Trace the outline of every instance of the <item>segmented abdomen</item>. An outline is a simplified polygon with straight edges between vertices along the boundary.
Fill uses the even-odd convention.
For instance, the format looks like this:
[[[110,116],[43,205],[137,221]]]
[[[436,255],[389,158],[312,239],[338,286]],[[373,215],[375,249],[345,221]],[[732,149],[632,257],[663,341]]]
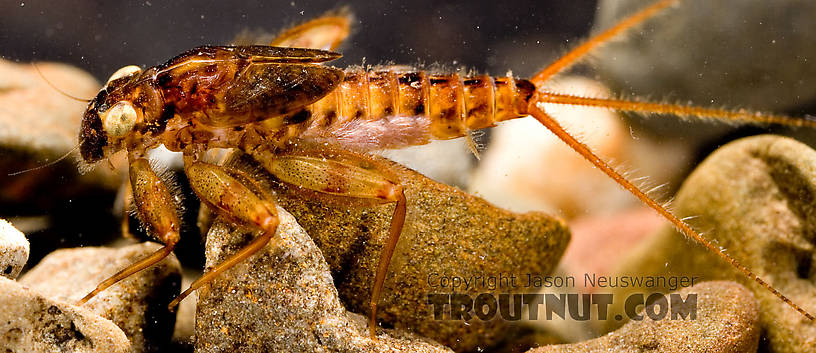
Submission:
[[[305,108],[304,116],[308,117],[300,129],[300,139],[330,139],[341,144],[350,144],[362,149],[396,148],[424,144],[433,139],[450,139],[465,136],[469,131],[493,126],[498,122],[525,116],[527,102],[535,88],[529,81],[505,77],[493,78],[487,75],[468,77],[463,77],[457,74],[437,75],[422,72],[371,71],[354,70],[345,72],[344,82],[324,98]]]

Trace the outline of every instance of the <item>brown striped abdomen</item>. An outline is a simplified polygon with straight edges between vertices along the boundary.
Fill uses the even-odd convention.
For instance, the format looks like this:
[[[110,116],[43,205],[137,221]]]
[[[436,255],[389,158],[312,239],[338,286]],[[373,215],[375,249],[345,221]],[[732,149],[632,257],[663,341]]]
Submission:
[[[306,108],[309,118],[303,138],[322,136],[328,138],[332,131],[341,138],[353,140],[352,134],[403,134],[395,137],[400,143],[383,142],[376,148],[394,148],[427,143],[432,139],[449,139],[463,137],[470,131],[494,126],[498,122],[525,116],[527,103],[535,88],[529,81],[505,77],[493,78],[487,75],[468,77],[463,77],[457,74],[437,75],[422,72],[371,71],[354,70],[345,72],[344,81],[328,95]],[[392,125],[395,131],[389,131]]]

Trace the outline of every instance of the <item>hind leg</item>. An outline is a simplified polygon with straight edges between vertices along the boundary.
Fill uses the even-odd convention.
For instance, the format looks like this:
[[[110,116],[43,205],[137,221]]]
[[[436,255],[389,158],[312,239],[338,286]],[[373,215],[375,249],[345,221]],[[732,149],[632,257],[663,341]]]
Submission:
[[[275,205],[271,199],[261,190],[257,187],[255,182],[243,173],[212,164],[196,161],[190,156],[185,156],[185,171],[189,179],[192,188],[202,201],[219,214],[229,218],[261,229],[263,233],[242,249],[193,282],[190,287],[183,292],[169,304],[169,308],[173,309],[187,296],[195,290],[212,281],[220,274],[244,260],[265,247],[274,237],[279,221]]]
[[[407,204],[402,185],[386,166],[380,164],[365,155],[343,151],[332,151],[310,152],[301,151],[283,155],[261,154],[256,153],[253,157],[261,163],[265,169],[282,181],[313,191],[343,197],[368,200],[374,203],[394,203],[395,207],[391,222],[388,239],[381,253],[371,292],[369,326],[371,337],[376,336],[376,326],[377,304],[380,298],[390,263],[405,221]]]

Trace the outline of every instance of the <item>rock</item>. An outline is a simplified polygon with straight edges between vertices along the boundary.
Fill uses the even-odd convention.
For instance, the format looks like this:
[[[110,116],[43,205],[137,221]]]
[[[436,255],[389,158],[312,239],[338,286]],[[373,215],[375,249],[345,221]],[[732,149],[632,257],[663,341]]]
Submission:
[[[440,287],[442,277],[479,278],[493,277],[496,285],[500,276],[524,277],[528,274],[548,274],[553,270],[569,240],[569,233],[562,220],[540,213],[534,212],[519,214],[500,209],[477,197],[438,183],[392,162],[373,157],[391,169],[404,185],[408,206],[406,223],[392,259],[379,305],[379,322],[423,335],[461,352],[493,346],[506,335],[509,324],[498,316],[489,320],[441,320],[433,318],[433,305],[429,303],[429,294],[464,294],[474,298],[479,294],[516,293],[533,291],[538,288],[524,288],[519,282],[514,286],[507,283],[490,288],[488,284],[462,288]],[[386,240],[394,205],[362,206],[347,202],[332,201],[277,182],[248,157],[244,156],[229,164],[256,176],[269,188],[275,190],[277,203],[292,214],[320,248],[329,264],[342,301],[351,312],[367,314],[373,280],[383,244]]]
[[[752,353],[757,351],[760,329],[758,324],[759,306],[751,292],[737,283],[725,281],[701,283],[672,293],[679,294],[681,299],[688,300],[691,295],[696,295],[696,319],[670,319],[671,308],[665,316],[655,315],[659,320],[653,319],[648,313],[660,313],[660,307],[651,306],[639,311],[638,315],[643,315],[643,321],[631,321],[616,331],[599,338],[579,343],[540,347],[527,353],[564,352],[698,352],[715,353],[719,352]]]
[[[84,174],[78,168],[78,131],[87,102],[80,102],[64,96],[47,82],[70,94],[83,98],[94,98],[101,86],[90,74],[72,66],[54,63],[37,63],[42,75],[29,63],[22,64],[0,59],[0,157],[0,213],[7,212],[6,217],[29,236],[37,239],[31,248],[30,261],[35,263],[56,248],[107,243],[119,226],[110,211],[117,188],[122,184],[122,168],[112,172],[105,164],[98,168],[83,168]],[[125,159],[123,154],[112,161],[113,165],[124,166]],[[90,228],[76,219],[93,219],[96,226]],[[66,237],[65,234],[80,234],[84,237]],[[64,156],[63,160],[54,164],[49,164]]]
[[[173,333],[175,314],[168,311],[167,305],[180,291],[180,265],[173,254],[161,262],[135,274],[98,294],[83,306],[93,312],[116,323],[127,335],[131,342],[133,352],[144,352],[155,351],[167,344]],[[152,253],[161,246],[155,243],[142,243],[119,248],[82,248],[57,250],[46,257],[36,266],[21,278],[20,282],[49,297],[73,303],[85,296],[101,282],[130,264]]]
[[[196,323],[196,352],[413,352],[445,352],[449,350],[437,344],[395,330],[380,330],[377,340],[371,340],[365,318],[346,311],[340,301],[325,259],[310,237],[284,209],[278,208],[280,222],[275,239],[258,253],[245,260],[215,279],[210,285],[200,289]],[[219,219],[212,226],[207,238],[207,267],[211,268],[247,244],[257,233]]]
[[[816,249],[812,232],[816,227],[816,210],[813,205],[816,195],[816,151],[792,139],[769,135],[740,139],[722,147],[704,161],[685,182],[674,203],[675,212],[681,217],[692,216],[691,224],[709,239],[773,286],[792,301],[812,313],[816,312],[816,271],[813,266]],[[752,290],[761,303],[760,324],[767,337],[767,350],[773,352],[796,352],[816,350],[816,327],[774,295],[734,270],[729,264],[667,227],[623,261],[618,273],[662,276],[666,274],[696,276],[703,280],[721,278],[738,280]]]
[[[24,234],[22,233],[5,220],[0,219],[0,276],[4,276],[11,279],[15,279],[20,273],[28,260],[30,248],[29,243]]]
[[[95,314],[88,310],[59,301],[47,298],[30,289],[26,288],[14,281],[4,278],[0,278],[0,314],[0,346],[9,352],[130,352],[130,343],[124,333],[114,323]]]
[[[811,105],[816,96],[816,80],[802,79],[816,76],[816,67],[809,58],[816,56],[816,48],[812,44],[812,35],[816,28],[811,16],[816,10],[816,3],[808,0],[723,2],[702,0],[685,0],[617,40],[611,42],[596,52],[600,75],[621,96],[636,95],[660,100],[666,97],[670,101],[717,107],[735,107],[776,111],[787,111]],[[712,128],[710,122],[690,122],[673,119],[654,118],[645,119],[644,123],[664,136],[682,137],[688,142],[692,132],[694,139],[709,139],[724,132],[724,128]],[[654,2],[653,0],[600,0],[594,31],[610,27],[625,16]]]
[[[0,114],[0,140],[6,146],[16,146],[20,148],[41,151],[50,151],[56,155],[69,151],[76,146],[78,129],[82,115],[87,103],[74,100],[63,95],[49,84],[69,90],[74,94],[87,98],[95,96],[101,86],[90,74],[69,65],[53,63],[37,63],[39,69],[49,82],[42,78],[36,68],[30,64],[22,64],[4,60],[0,64],[1,77],[0,84],[0,100],[4,108]]]
[[[522,353],[534,348],[548,345],[563,344],[565,341],[551,332],[542,330],[536,327],[522,324],[517,327],[497,346],[491,349],[490,352],[495,353]]]
[[[79,102],[64,96],[51,86],[48,82],[74,95],[86,98],[94,97],[101,86],[90,74],[69,65],[53,63],[37,63],[39,68],[48,81],[43,78],[32,65],[0,60],[0,114],[0,151],[5,156],[0,161],[0,201],[40,205],[54,203],[53,199],[78,194],[92,186],[102,186],[108,190],[115,190],[121,183],[121,176],[105,168],[95,168],[93,172],[85,175],[80,174],[73,158],[68,158],[57,165],[30,172],[12,176],[8,174],[44,165],[73,150],[77,145],[77,138],[81,119],[87,103]],[[61,178],[64,183],[71,182],[73,187],[67,188],[61,183],[53,183],[54,178]],[[123,160],[115,160],[119,165]]]

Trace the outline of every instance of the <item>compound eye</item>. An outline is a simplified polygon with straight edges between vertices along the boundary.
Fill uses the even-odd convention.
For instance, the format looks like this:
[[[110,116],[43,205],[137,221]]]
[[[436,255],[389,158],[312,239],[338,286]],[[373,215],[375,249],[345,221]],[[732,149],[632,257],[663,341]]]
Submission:
[[[112,137],[122,137],[132,129],[137,122],[138,116],[136,111],[131,103],[127,101],[120,101],[105,112],[101,114],[100,118],[101,118],[105,132]]]
[[[138,66],[134,65],[130,65],[122,68],[113,73],[106,83],[106,87],[112,82],[121,78],[134,76],[140,74],[143,70]]]

